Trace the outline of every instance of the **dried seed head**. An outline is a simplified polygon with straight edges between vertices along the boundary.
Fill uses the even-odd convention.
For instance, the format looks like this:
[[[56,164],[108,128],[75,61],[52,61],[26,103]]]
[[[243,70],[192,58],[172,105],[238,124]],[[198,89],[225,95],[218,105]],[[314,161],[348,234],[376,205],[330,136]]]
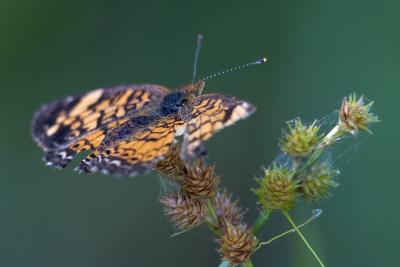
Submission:
[[[220,179],[219,177],[215,175],[214,166],[210,166],[206,164],[203,160],[198,160],[192,165],[186,165],[184,178],[181,183],[182,189],[185,193],[193,198],[200,198],[204,199],[213,197],[217,192]]]
[[[225,190],[221,193],[217,193],[214,199],[214,207],[220,224],[222,228],[226,228],[226,224],[228,223],[235,226],[241,224],[243,220],[243,215],[244,213],[238,204],[238,200],[232,201],[232,195],[228,194]]]
[[[181,230],[185,230],[193,228],[197,226],[202,223],[206,215],[206,207],[203,201],[196,199],[192,199],[180,193],[168,195],[160,198],[160,202],[164,205],[164,213],[168,216],[172,223],[176,226]]]
[[[226,228],[222,236],[218,241],[220,245],[219,251],[221,254],[223,259],[231,262],[234,266],[248,261],[254,249],[258,243],[252,232],[251,228],[244,224],[234,225],[228,223]]]
[[[163,175],[168,177],[171,178],[176,181],[180,181],[183,178],[186,166],[185,165],[183,161],[180,157],[180,149],[179,145],[176,145],[170,148],[164,160],[159,161],[154,165],[154,169],[159,172]]]
[[[283,167],[275,164],[270,168],[265,171],[265,176],[257,180],[259,187],[253,190],[258,197],[259,201],[265,209],[281,209],[287,211],[291,210],[294,206],[295,201],[298,196],[297,189],[299,186],[298,181],[292,179],[295,172]]]
[[[301,119],[297,119],[288,123],[289,133],[284,132],[284,136],[280,142],[281,149],[286,152],[293,157],[298,157],[302,158],[308,156],[313,150],[317,144],[320,139],[318,135],[319,126],[316,125],[316,120],[312,125],[308,126],[302,124]]]
[[[318,201],[322,199],[326,198],[330,196],[329,189],[337,187],[339,185],[333,179],[338,173],[338,171],[333,169],[327,164],[318,164],[312,167],[310,171],[308,172],[302,180],[300,189],[306,201]]]
[[[364,97],[362,96],[357,100],[356,93],[348,97],[343,99],[341,108],[339,114],[339,125],[342,130],[353,133],[357,132],[359,130],[364,130],[369,131],[368,126],[372,123],[379,122],[378,118],[373,114],[369,112],[374,102],[370,102],[367,104],[364,103]]]

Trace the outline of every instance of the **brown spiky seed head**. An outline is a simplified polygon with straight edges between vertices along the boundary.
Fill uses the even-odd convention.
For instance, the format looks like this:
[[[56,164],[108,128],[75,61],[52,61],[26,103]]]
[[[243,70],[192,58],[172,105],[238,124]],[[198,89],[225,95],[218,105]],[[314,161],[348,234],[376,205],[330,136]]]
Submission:
[[[220,179],[219,177],[215,175],[215,170],[214,166],[207,165],[204,161],[200,159],[191,165],[186,165],[184,178],[181,184],[182,189],[185,193],[193,198],[198,198],[205,199],[213,197],[217,192]]]
[[[339,125],[341,129],[348,132],[355,133],[360,130],[364,130],[370,132],[369,128],[368,128],[371,123],[379,122],[378,118],[373,114],[369,112],[374,102],[365,103],[364,97],[362,95],[358,100],[356,94],[354,94],[343,99],[341,108],[339,114]]]
[[[244,213],[238,204],[238,200],[232,200],[232,195],[227,193],[224,189],[224,191],[217,193],[214,199],[214,207],[221,227],[226,228],[226,224],[228,223],[232,225],[238,225],[242,223]]]
[[[325,198],[329,197],[330,195],[329,189],[337,187],[339,184],[334,181],[334,177],[339,173],[338,170],[332,168],[327,164],[321,163],[323,164],[317,164],[311,168],[311,169],[305,176],[302,180],[300,189],[306,201],[318,201]]]
[[[264,177],[257,179],[259,187],[253,190],[258,197],[260,203],[265,209],[274,210],[279,209],[287,211],[291,210],[294,207],[295,201],[299,194],[298,195],[297,189],[299,185],[298,181],[293,179],[293,176],[295,172],[285,167],[273,164],[273,166],[266,170]]]
[[[156,163],[155,164],[154,169],[159,172],[163,175],[173,179],[173,180],[177,181],[181,181],[183,177],[185,172],[186,166],[182,159],[180,157],[180,149],[179,145],[174,145],[168,152],[163,160],[161,160]]]
[[[219,252],[221,253],[223,260],[231,262],[233,266],[237,266],[237,265],[248,261],[258,243],[257,239],[253,236],[252,229],[245,224],[233,225],[228,223],[226,228],[222,236],[218,241],[220,245]]]
[[[205,203],[201,200],[197,199],[193,199],[181,193],[176,193],[161,197],[160,201],[164,206],[164,212],[166,215],[175,226],[181,230],[185,230],[194,228],[202,223],[206,215],[206,207]]]
[[[316,121],[308,126],[304,125],[299,118],[295,120],[287,123],[289,130],[289,132],[284,131],[284,135],[280,142],[281,149],[285,152],[287,152],[290,156],[298,158],[302,158],[306,157],[313,151],[319,140],[321,136],[318,136],[319,126],[317,126]]]

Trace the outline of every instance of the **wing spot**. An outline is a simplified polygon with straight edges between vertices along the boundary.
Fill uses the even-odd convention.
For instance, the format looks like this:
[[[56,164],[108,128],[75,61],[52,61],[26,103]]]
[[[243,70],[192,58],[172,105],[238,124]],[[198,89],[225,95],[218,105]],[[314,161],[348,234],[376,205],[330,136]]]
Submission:
[[[49,128],[48,128],[46,132],[47,136],[50,136],[57,132],[57,129],[58,131],[60,125],[58,124],[56,124],[54,125]]]

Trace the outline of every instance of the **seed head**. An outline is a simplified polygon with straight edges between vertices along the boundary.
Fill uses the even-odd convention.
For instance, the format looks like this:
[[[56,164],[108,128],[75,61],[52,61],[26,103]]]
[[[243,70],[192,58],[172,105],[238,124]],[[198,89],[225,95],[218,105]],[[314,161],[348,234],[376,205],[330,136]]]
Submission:
[[[161,174],[170,178],[171,178],[176,181],[180,181],[184,175],[184,170],[186,167],[183,161],[180,157],[180,149],[179,145],[175,145],[170,149],[163,160],[159,161],[154,165],[154,169],[161,173]]]
[[[293,121],[288,123],[289,133],[284,131],[284,136],[280,142],[281,148],[284,152],[287,152],[290,156],[298,158],[303,158],[308,156],[313,150],[317,144],[320,139],[318,135],[319,126],[316,125],[316,121],[312,124],[308,126],[304,125],[299,118]]]
[[[323,164],[317,164],[311,168],[311,169],[305,176],[302,180],[300,190],[301,190],[306,201],[318,201],[322,199],[326,198],[330,196],[329,189],[337,187],[339,184],[334,181],[334,177],[338,174],[338,171],[333,169],[327,164],[321,163]]]
[[[214,207],[221,227],[226,228],[227,222],[231,225],[238,225],[242,223],[243,219],[243,215],[244,213],[238,204],[238,200],[232,200],[232,195],[227,193],[225,190],[221,193],[217,193],[214,199]]]
[[[197,226],[202,223],[206,215],[206,207],[203,201],[196,199],[192,199],[188,197],[181,193],[177,193],[161,197],[160,201],[164,206],[164,212],[169,218],[173,224],[181,230],[191,229]]]
[[[233,266],[243,263],[249,260],[252,253],[258,242],[254,236],[251,229],[245,224],[233,225],[228,223],[226,228],[222,236],[218,241],[220,245],[219,251],[221,254],[223,259],[231,262]]]
[[[343,99],[341,108],[339,114],[339,125],[342,130],[353,133],[359,130],[365,130],[370,132],[368,126],[372,123],[379,122],[378,118],[373,114],[369,112],[374,102],[370,102],[366,104],[362,95],[357,101],[356,93]]]
[[[275,164],[270,168],[265,171],[265,176],[257,180],[259,187],[253,190],[258,197],[259,201],[265,209],[281,209],[287,211],[291,210],[294,206],[295,201],[298,196],[297,190],[299,186],[298,181],[293,179],[294,172],[284,167]]]
[[[217,192],[220,179],[219,177],[215,175],[214,166],[210,166],[206,164],[203,160],[198,160],[192,165],[186,165],[186,168],[184,168],[184,177],[181,184],[182,186],[182,190],[186,192],[186,194],[191,196],[191,198],[199,198],[204,199],[213,197]]]

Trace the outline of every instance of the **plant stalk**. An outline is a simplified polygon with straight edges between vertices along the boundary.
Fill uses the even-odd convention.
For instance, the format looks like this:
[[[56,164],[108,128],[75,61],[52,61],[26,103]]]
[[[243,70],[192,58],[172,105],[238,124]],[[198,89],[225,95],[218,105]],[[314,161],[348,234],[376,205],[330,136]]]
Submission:
[[[291,233],[293,233],[297,231],[293,228],[290,229],[280,234],[273,237],[266,241],[260,242],[257,246],[254,251],[258,250],[260,248],[264,245],[267,245],[278,239],[279,239]],[[299,229],[305,226],[312,221],[320,216],[321,212],[320,212],[316,214],[315,214],[306,220],[306,221],[296,227]]]
[[[242,263],[242,266],[244,267],[254,267],[254,266],[251,261],[251,260],[246,261],[248,262]]]
[[[282,212],[286,218],[287,218],[289,222],[298,234],[305,244],[310,251],[316,259],[320,265],[321,267],[325,267],[324,263],[321,260],[317,254],[300,231],[296,224],[295,223],[292,219],[288,212],[284,211],[282,211]]]
[[[253,225],[252,230],[253,228],[253,233],[255,236],[257,235],[268,220],[269,219],[271,214],[271,210],[264,210],[259,216]]]
[[[304,172],[316,162],[325,150],[325,149],[336,141],[343,133],[339,125],[336,125],[321,141],[314,150],[313,152],[307,161],[296,171],[296,175],[298,176],[302,174]]]

